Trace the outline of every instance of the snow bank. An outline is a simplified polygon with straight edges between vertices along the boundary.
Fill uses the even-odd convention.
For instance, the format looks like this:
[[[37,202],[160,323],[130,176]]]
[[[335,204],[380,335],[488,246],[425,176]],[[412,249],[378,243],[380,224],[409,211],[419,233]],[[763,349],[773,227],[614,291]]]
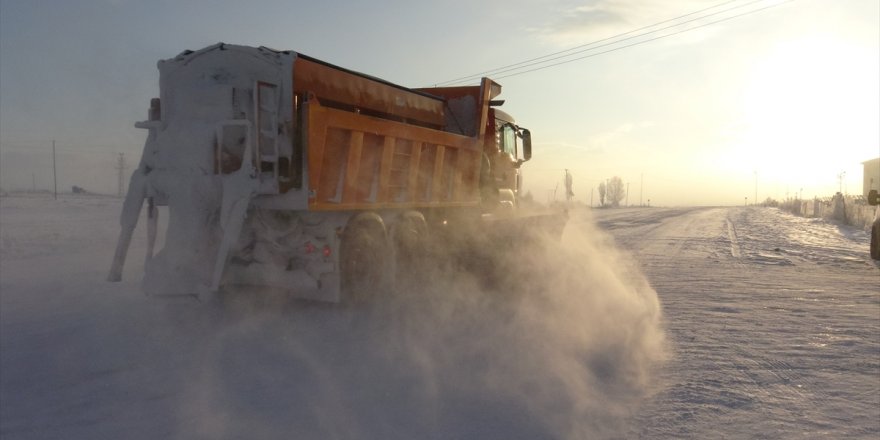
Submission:
[[[864,197],[844,196],[838,192],[835,196],[825,199],[801,200],[796,199],[787,201],[781,204],[782,209],[804,217],[821,218],[854,226],[869,231],[875,218],[877,207],[866,204]]]

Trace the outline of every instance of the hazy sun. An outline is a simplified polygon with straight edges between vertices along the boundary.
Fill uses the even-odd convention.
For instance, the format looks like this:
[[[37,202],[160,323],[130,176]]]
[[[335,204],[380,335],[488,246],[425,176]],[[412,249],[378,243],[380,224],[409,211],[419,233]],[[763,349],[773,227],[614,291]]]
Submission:
[[[782,182],[795,186],[833,185],[840,171],[859,170],[860,162],[880,153],[878,143],[878,98],[879,94],[877,56],[869,50],[830,36],[815,36],[779,43],[755,63],[742,98],[742,128],[737,144],[744,162],[766,175],[773,174]]]

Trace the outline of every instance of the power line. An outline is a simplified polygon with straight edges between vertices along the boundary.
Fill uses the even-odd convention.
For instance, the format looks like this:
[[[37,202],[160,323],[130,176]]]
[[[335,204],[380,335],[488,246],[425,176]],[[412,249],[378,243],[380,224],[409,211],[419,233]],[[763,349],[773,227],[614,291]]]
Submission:
[[[0,141],[0,151],[26,151],[40,148],[53,140],[57,140],[57,146],[58,150],[75,150],[79,152],[90,152],[101,153],[106,152],[115,153],[119,148],[136,149],[143,147],[143,141],[137,141],[126,140],[118,141],[102,141],[98,142],[90,140],[69,140],[48,138],[44,139],[38,138],[27,138],[27,139],[5,140]]]
[[[536,71],[596,56],[608,53],[657,40],[686,32],[733,19],[761,11],[794,1],[795,0],[786,0],[786,1],[732,16],[721,19],[683,30],[630,44],[605,51],[576,58],[532,69],[498,77],[496,79],[506,78]]]
[[[536,61],[548,58],[591,46],[595,44],[611,40],[660,25],[666,23],[723,6],[740,0],[730,0],[725,2],[706,8],[659,22],[636,29],[587,43],[560,51],[522,61],[470,75],[438,83],[435,86],[458,82],[475,78],[480,78],[486,75],[496,73],[500,71],[522,65],[532,63]],[[738,6],[730,9],[746,6],[748,4],[765,0],[756,0],[749,3]],[[562,57],[570,56],[574,54],[569,54]],[[726,12],[727,11],[721,11],[717,13]],[[596,49],[591,47],[589,50]],[[617,41],[625,41],[625,39]]]
[[[510,71],[520,70],[522,68],[543,64],[547,62],[566,58],[593,50],[614,45],[622,42],[631,40],[648,35],[671,29],[697,21],[757,3],[765,1],[766,0],[752,0],[752,1],[730,8],[678,23],[658,29],[643,33],[579,51],[574,52],[570,54],[545,60],[541,62],[526,64],[520,68],[504,70],[496,73],[504,73]],[[715,22],[703,24],[703,25],[685,29],[680,31],[652,39],[644,40],[632,44],[595,54],[597,55],[651,41],[668,36],[674,35],[715,23]],[[585,57],[569,60],[572,61],[585,58]],[[565,64],[563,63],[558,63],[552,65]]]
[[[794,1],[788,0],[705,23],[689,28],[622,46],[615,47],[608,50],[566,60],[551,64],[546,63],[567,58],[576,55],[641,37],[677,27],[757,3],[766,0],[754,0],[736,6],[661,28],[620,39],[619,38],[643,30],[723,6],[739,0],[733,0],[647,26],[572,48],[486,71],[476,74],[438,83],[437,85],[449,84],[480,77],[491,73],[496,74],[510,72],[515,72],[510,74],[495,77],[495,79],[506,78],[536,71],[608,53],[668,37],[758,12]],[[610,40],[615,40],[596,46],[592,45]],[[540,66],[533,69],[521,70],[532,66]],[[572,52],[565,55],[556,56],[567,52]]]
[[[123,144],[116,144],[86,145],[82,143],[68,143],[61,141],[57,141],[57,150],[59,154],[85,154],[108,155],[116,155],[120,149],[129,150],[138,150],[139,147],[134,145],[127,147]],[[40,154],[40,148],[47,141],[29,141],[26,142],[0,146],[0,153],[13,153]]]

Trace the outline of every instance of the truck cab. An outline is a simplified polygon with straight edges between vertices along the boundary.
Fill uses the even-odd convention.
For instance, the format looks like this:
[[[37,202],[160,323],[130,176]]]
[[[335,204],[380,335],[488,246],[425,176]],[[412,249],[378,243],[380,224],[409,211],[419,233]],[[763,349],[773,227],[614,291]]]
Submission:
[[[531,158],[531,140],[529,130],[516,125],[513,117],[497,108],[492,108],[490,112],[490,121],[494,126],[487,138],[485,143],[494,185],[498,189],[499,203],[505,207],[511,207],[516,205],[516,199],[522,188],[522,175],[520,168],[523,163]]]

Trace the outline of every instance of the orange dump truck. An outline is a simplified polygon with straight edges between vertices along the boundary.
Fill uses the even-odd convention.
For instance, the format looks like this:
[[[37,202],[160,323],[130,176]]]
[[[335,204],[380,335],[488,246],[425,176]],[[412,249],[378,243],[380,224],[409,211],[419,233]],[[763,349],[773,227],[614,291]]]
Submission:
[[[423,253],[429,237],[441,228],[446,235],[465,222],[492,226],[508,223],[549,225],[560,230],[565,220],[560,214],[525,215],[516,203],[521,183],[520,166],[531,157],[531,134],[498,108],[501,86],[485,78],[476,86],[409,89],[294,52],[221,44],[160,61],[160,97],[152,100],[148,120],[135,124],[149,131],[140,165],[133,174],[121,217],[122,230],[108,280],[119,281],[131,237],[146,200],[148,247],[144,283],[148,294],[197,294],[234,286],[286,292],[298,297],[337,301],[384,287]],[[160,206],[168,206],[168,220],[162,249],[154,253]]]

